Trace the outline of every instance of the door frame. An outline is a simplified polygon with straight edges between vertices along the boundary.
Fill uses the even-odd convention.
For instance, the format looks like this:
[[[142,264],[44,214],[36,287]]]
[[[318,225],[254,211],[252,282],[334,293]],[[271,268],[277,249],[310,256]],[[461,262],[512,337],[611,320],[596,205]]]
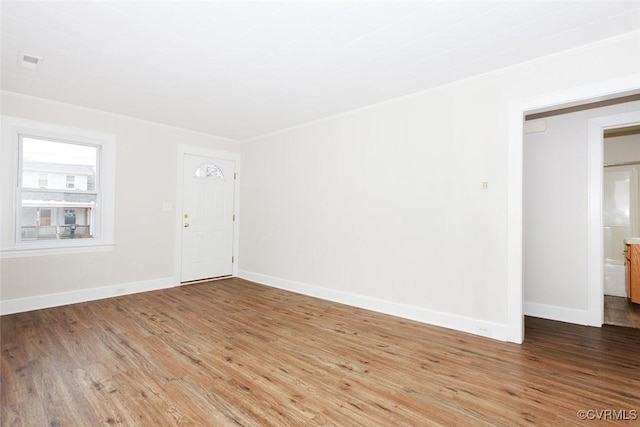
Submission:
[[[202,147],[178,144],[175,216],[175,230],[174,273],[174,280],[177,286],[181,284],[182,266],[182,250],[183,244],[182,240],[183,210],[183,174],[184,170],[183,165],[185,155],[193,155],[226,160],[234,162],[234,167],[236,178],[234,181],[234,209],[235,219],[233,226],[232,257],[234,257],[234,261],[232,265],[232,276],[237,276],[238,270],[239,250],[239,224],[240,220],[239,207],[240,162],[241,156],[240,152],[235,152],[209,149]]]
[[[630,76],[606,81],[559,92],[514,100],[509,107],[509,119],[507,189],[507,320],[508,331],[507,340],[511,342],[522,343],[524,339],[523,290],[523,150],[524,136],[523,127],[525,115],[532,113],[602,100],[635,92],[640,91],[640,73]],[[590,215],[595,213],[593,203],[596,198],[589,194],[589,209]],[[589,226],[590,249],[594,247],[591,234],[593,227]],[[590,287],[590,296],[594,294]],[[593,303],[590,298],[590,308]],[[600,193],[600,206],[602,202]],[[600,209],[600,222],[602,213]]]

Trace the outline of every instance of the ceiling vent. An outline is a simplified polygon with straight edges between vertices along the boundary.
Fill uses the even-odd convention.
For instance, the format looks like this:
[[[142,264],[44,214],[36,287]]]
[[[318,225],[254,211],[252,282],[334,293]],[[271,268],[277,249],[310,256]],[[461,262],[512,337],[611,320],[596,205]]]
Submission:
[[[18,65],[28,69],[34,70],[43,62],[43,57],[36,56],[23,53],[18,53]]]

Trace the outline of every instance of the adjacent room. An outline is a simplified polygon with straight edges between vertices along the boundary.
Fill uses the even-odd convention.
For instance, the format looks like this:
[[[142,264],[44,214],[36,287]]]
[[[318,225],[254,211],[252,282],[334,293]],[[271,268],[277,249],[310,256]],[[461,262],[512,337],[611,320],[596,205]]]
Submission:
[[[640,8],[637,1],[153,1],[91,1],[5,1],[1,2],[0,253],[0,424],[4,426],[173,425],[233,426],[536,425],[635,424],[640,408]]]

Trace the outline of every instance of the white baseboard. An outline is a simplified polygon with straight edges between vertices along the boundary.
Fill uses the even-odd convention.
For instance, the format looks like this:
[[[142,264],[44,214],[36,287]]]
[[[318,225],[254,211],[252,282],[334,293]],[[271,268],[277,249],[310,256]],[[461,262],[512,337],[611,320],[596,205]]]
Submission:
[[[605,289],[604,295],[606,296],[627,297],[626,289],[612,288],[614,289]]]
[[[0,301],[0,313],[1,315],[23,312],[52,307],[107,298],[124,295],[169,288],[177,285],[177,280],[173,277],[162,278],[116,285],[79,290],[73,291]]]
[[[592,314],[586,310],[579,310],[556,306],[529,302],[523,302],[523,311],[524,315],[529,316],[571,323],[588,326],[602,326],[600,325],[594,325],[592,319]]]
[[[509,328],[505,325],[457,315],[453,314],[440,312],[405,304],[383,300],[362,295],[344,292],[322,287],[241,270],[238,273],[238,277],[251,281],[293,292],[353,306],[416,321],[491,338],[502,341],[507,341]]]

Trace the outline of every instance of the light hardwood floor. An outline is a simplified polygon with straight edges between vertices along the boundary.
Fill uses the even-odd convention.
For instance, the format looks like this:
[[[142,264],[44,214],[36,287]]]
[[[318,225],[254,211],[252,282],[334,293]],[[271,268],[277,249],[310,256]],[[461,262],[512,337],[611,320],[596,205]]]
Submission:
[[[600,425],[600,420],[579,420],[578,411],[616,411],[616,417],[632,418],[640,408],[640,335],[637,329],[611,327],[591,328],[532,318],[526,320],[526,339],[523,345],[504,343],[274,289],[235,278],[1,317],[1,426],[86,426],[109,425],[148,426],[192,425],[201,426],[335,426]],[[612,425],[638,425],[638,420],[608,421]],[[599,413],[587,413],[593,419]]]

